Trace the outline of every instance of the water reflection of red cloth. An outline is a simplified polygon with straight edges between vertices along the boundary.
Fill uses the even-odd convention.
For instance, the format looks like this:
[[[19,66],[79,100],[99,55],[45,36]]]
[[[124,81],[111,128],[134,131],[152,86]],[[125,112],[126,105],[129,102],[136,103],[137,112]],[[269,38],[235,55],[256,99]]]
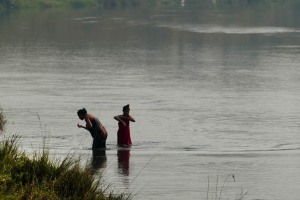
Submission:
[[[119,173],[121,173],[123,175],[128,176],[129,174],[129,166],[130,150],[128,149],[119,149],[117,154],[118,156],[118,165]]]
[[[126,145],[132,145],[132,143],[130,133],[130,124],[129,120],[123,120],[126,124],[126,126],[125,126],[120,122],[118,123],[119,127],[117,134],[118,138],[118,144],[119,146]]]

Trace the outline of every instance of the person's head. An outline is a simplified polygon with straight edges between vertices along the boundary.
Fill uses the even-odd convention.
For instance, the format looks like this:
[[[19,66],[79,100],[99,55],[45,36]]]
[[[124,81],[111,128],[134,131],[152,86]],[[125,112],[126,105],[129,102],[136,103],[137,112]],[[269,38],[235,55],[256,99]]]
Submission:
[[[83,120],[84,119],[86,114],[87,114],[87,110],[84,108],[81,109],[77,111],[77,116],[78,114],[79,119]]]
[[[127,105],[123,107],[123,113],[128,115],[130,111],[130,108],[128,103]]]

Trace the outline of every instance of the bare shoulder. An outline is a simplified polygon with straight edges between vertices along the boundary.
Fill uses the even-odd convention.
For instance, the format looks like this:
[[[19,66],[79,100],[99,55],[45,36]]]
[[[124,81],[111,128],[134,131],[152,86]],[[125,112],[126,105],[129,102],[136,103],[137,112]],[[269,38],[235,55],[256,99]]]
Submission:
[[[87,114],[86,117],[87,119],[92,120],[96,118],[95,116],[91,114]]]

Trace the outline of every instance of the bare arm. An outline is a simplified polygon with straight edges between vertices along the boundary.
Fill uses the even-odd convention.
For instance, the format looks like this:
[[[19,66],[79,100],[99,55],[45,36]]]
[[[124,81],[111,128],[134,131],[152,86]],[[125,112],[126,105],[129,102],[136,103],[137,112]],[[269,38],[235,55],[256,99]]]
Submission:
[[[132,116],[128,115],[128,117],[129,121],[134,122],[135,122],[135,120]]]
[[[93,126],[87,114],[85,117],[86,124],[86,128],[92,128]]]
[[[126,127],[126,123],[122,120],[122,116],[120,115],[116,116],[115,115],[114,119],[117,120],[117,121],[122,123],[124,127],[125,125]]]
[[[121,115],[117,115],[119,116],[115,116],[114,119],[118,121],[123,123],[124,122],[125,124],[124,120],[128,120],[132,122],[135,122],[135,120],[132,116],[128,115],[127,116]]]

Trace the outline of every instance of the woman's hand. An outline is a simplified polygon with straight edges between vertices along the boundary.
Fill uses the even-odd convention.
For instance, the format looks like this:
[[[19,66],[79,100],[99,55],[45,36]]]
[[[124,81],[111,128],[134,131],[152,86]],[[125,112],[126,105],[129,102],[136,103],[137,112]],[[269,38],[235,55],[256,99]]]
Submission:
[[[135,120],[132,116],[128,114],[128,120],[132,122],[135,122]]]
[[[114,119],[118,121],[120,125],[121,124],[124,126],[122,127],[126,127],[126,123],[121,119],[124,119],[124,117],[120,115],[119,116],[115,116]]]
[[[77,124],[78,128],[83,128],[83,126],[79,124],[78,125]]]

